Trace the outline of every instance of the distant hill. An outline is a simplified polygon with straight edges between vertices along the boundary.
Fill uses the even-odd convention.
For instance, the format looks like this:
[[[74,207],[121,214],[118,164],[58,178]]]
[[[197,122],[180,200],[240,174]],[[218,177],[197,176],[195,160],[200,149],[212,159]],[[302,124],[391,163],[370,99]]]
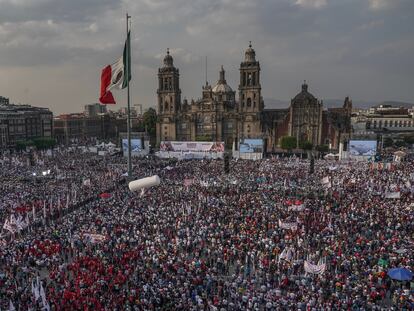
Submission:
[[[397,101],[386,101],[382,102],[370,101],[354,100],[352,99],[354,108],[360,108],[365,109],[383,104],[384,105],[390,105],[394,107],[398,107],[411,108],[414,106],[414,103],[410,103]],[[269,109],[288,108],[291,102],[281,100],[268,98],[264,98],[265,109]],[[343,103],[344,103],[344,99],[323,99],[324,108],[333,108],[342,107]]]

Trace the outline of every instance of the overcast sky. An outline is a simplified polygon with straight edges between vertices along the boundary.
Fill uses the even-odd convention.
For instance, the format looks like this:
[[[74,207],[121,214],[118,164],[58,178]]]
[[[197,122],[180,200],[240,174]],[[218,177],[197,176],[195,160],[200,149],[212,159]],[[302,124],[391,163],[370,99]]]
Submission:
[[[121,0],[0,0],[0,95],[7,97],[12,101],[47,107],[58,113],[82,111],[84,105],[98,101],[101,68],[121,57],[125,35],[125,13],[132,15],[132,102],[148,107],[156,105],[157,69],[162,63],[166,48],[170,48],[176,66],[180,69],[182,96],[189,99],[201,97],[201,87],[205,79],[204,60],[208,56],[208,79],[213,85],[218,78],[220,65],[224,65],[227,81],[233,89],[237,89],[238,69],[250,39],[262,68],[262,93],[265,98],[288,100],[297,94],[304,79],[308,81],[310,91],[318,98],[342,98],[349,96],[355,100],[381,101],[386,100],[414,101],[414,0]],[[125,91],[114,91],[119,106],[125,106]]]

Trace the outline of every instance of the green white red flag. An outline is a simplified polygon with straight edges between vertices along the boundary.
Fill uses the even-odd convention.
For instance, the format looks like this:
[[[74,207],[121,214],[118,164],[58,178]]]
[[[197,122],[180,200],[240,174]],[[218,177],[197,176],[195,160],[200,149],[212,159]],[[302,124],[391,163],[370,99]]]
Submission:
[[[131,78],[131,64],[130,41],[130,32],[128,32],[127,38],[124,47],[123,55],[117,61],[112,64],[107,66],[102,70],[101,77],[101,91],[99,100],[103,104],[117,104],[112,94],[111,89],[124,89],[127,85]],[[127,72],[128,74],[128,81],[127,78]]]

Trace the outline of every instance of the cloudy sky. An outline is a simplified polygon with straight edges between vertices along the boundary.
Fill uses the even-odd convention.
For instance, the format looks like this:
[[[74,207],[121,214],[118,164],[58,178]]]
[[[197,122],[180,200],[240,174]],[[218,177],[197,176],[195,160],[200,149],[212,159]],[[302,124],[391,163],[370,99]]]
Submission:
[[[208,56],[208,79],[212,84],[216,82],[220,65],[224,65],[228,83],[236,90],[238,83],[238,68],[251,39],[262,68],[262,91],[265,98],[288,100],[297,93],[303,80],[307,79],[311,93],[320,98],[343,98],[348,95],[355,100],[380,101],[387,100],[414,101],[414,0],[0,0],[0,95],[9,97],[11,101],[47,107],[58,113],[81,111],[85,104],[97,102],[101,69],[121,56],[125,34],[125,13],[132,15],[132,51],[133,61],[132,102],[148,107],[156,104],[157,69],[161,64],[167,47],[171,49],[175,65],[180,69],[182,95],[187,98],[199,98],[205,78],[204,61]],[[120,107],[125,105],[125,92],[115,92]]]

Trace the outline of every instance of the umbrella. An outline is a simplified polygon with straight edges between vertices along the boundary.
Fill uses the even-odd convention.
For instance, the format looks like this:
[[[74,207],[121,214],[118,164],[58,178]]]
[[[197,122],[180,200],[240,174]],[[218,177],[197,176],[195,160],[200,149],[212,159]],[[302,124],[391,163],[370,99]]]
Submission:
[[[413,278],[413,274],[410,270],[403,268],[393,268],[388,271],[388,276],[390,276],[390,278],[400,281],[409,281]]]

